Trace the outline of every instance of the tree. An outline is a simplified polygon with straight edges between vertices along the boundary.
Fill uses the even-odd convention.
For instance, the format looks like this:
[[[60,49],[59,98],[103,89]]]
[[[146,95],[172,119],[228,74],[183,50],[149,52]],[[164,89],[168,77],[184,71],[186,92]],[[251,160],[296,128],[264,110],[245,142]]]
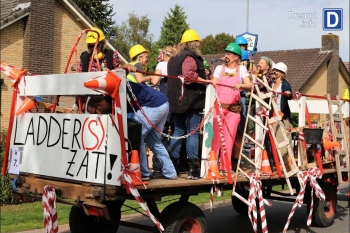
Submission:
[[[149,67],[152,71],[156,65],[156,59],[158,56],[158,50],[166,46],[173,46],[178,44],[181,40],[182,35],[189,27],[186,21],[187,17],[182,7],[181,8],[177,3],[174,8],[170,9],[170,13],[167,13],[167,15],[164,19],[159,39],[154,45],[150,53],[150,58]]]
[[[113,12],[113,5],[108,4],[109,0],[73,0],[84,13],[103,31],[107,37],[112,37],[115,30],[114,29],[115,21],[111,18],[116,14],[114,13]]]
[[[214,36],[216,37],[214,37],[211,35],[207,36],[202,40],[200,49],[203,54],[214,54],[223,53],[224,50],[229,43],[235,42],[235,38],[233,36],[226,33],[221,33]]]
[[[119,26],[115,26],[114,33],[114,37],[112,38],[114,43],[118,49],[118,51],[124,54],[129,54],[130,49],[133,45],[140,44],[147,49],[151,49],[152,45],[153,34],[149,33],[149,28],[150,20],[147,16],[143,16],[139,17],[133,13],[129,13],[129,20],[125,21]]]

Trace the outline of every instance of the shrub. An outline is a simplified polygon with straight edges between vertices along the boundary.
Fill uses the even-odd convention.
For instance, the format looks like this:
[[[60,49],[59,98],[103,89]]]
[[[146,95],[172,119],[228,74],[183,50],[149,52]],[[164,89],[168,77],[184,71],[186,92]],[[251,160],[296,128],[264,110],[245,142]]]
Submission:
[[[0,175],[0,205],[11,204],[16,204],[17,202],[13,197],[11,187],[11,183],[10,178],[8,174],[7,174],[4,176]],[[4,154],[5,147],[6,141],[7,131],[8,130],[4,129],[0,131],[0,169],[2,169]]]
[[[7,131],[7,129],[3,129],[1,130],[0,131],[0,153],[4,152],[6,143]]]

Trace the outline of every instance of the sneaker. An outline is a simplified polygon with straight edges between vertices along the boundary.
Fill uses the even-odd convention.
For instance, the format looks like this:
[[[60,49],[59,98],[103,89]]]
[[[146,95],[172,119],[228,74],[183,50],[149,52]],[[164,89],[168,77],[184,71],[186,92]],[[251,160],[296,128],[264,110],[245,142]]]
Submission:
[[[174,177],[170,178],[164,177],[167,179],[174,180],[178,179],[177,178],[176,174]]]
[[[146,181],[150,180],[150,177],[148,176],[142,176],[142,181]]]
[[[154,173],[150,176],[154,179],[160,179],[165,178],[163,174],[161,172],[157,171],[158,172],[152,172]]]

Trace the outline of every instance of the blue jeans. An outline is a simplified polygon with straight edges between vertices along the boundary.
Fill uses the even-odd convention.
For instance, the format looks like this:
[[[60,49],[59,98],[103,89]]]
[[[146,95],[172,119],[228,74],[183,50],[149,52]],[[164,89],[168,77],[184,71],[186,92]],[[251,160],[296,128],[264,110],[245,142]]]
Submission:
[[[173,117],[174,125],[174,132],[172,136],[176,137],[185,135],[189,133],[196,128],[199,124],[201,120],[201,115],[199,114],[199,110],[189,110],[184,113],[179,114],[177,113],[172,113]],[[199,130],[198,130],[186,139],[186,148],[188,159],[193,160],[198,159],[199,139]],[[182,139],[171,139],[170,146],[171,157],[178,158],[180,157],[180,153],[182,141]]]
[[[241,97],[240,102],[241,108],[241,112],[240,114],[241,118],[238,126],[238,130],[242,132],[244,131],[244,129],[246,118],[246,113],[247,109],[246,102],[246,97]]]
[[[167,178],[173,178],[177,175],[173,164],[166,149],[160,140],[161,134],[156,131],[149,123],[139,109],[136,114],[135,119],[141,123],[142,123],[141,147],[140,150],[140,164],[141,172],[142,176],[146,177],[150,176],[150,172],[148,167],[146,150],[145,147],[145,142],[148,147],[153,153],[159,159],[163,165],[162,170],[163,175]],[[162,130],[166,120],[169,110],[169,106],[168,102],[156,108],[142,107],[143,111],[149,119],[158,129]]]

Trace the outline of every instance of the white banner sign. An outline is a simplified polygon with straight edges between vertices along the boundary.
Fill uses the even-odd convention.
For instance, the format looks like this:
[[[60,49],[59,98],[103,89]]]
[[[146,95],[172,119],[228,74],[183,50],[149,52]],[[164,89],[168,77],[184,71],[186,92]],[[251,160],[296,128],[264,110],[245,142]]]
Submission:
[[[248,45],[247,49],[248,51],[252,51],[254,50],[256,37],[252,35],[246,34],[242,36],[245,37],[247,39],[248,43]]]
[[[120,174],[121,166],[121,158],[120,139],[119,134],[108,115],[82,114],[49,114],[27,113],[15,118],[11,142],[11,147],[12,151],[21,150],[22,154],[21,163],[18,168],[21,172],[68,179],[103,184],[106,178],[106,184],[113,185],[120,185],[120,181],[117,180]],[[11,166],[14,161],[11,158]],[[11,170],[15,173],[17,170]]]

